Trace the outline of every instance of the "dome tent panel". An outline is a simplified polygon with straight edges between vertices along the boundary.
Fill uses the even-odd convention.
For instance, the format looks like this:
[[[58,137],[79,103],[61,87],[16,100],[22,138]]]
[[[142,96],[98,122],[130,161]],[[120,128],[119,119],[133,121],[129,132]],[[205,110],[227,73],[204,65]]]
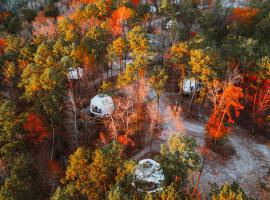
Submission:
[[[201,87],[201,82],[197,81],[196,80],[195,78],[191,78],[189,79],[184,79],[182,87],[184,93],[190,93],[194,92],[195,88],[196,88],[197,91],[200,91]]]
[[[114,106],[113,99],[109,96],[105,94],[99,94],[97,95],[91,99],[90,106],[90,112],[96,116],[101,117],[103,117],[108,116],[112,114],[114,110]]]
[[[155,161],[151,159],[144,159],[140,161],[139,162],[135,171],[135,175],[136,183],[138,187],[143,186],[144,190],[151,193],[156,192],[162,189],[161,186],[161,185],[164,180],[164,175],[163,171],[160,166],[160,164]]]

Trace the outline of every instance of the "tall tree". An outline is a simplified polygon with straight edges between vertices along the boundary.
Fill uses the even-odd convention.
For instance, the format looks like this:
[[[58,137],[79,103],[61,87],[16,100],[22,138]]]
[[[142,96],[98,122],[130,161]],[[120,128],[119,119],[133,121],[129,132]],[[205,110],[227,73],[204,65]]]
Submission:
[[[206,127],[208,131],[209,136],[215,140],[215,141],[221,138],[226,134],[228,133],[228,130],[224,124],[225,120],[229,122],[230,123],[234,123],[234,121],[232,113],[232,108],[234,111],[234,113],[237,118],[240,114],[240,109],[241,111],[244,107],[240,102],[244,95],[243,96],[242,88],[235,86],[233,81],[237,81],[232,79],[227,82],[228,83],[224,82],[220,83],[214,81],[213,86],[209,91],[209,97],[213,104],[213,110]],[[236,77],[238,76],[240,75],[236,75]]]

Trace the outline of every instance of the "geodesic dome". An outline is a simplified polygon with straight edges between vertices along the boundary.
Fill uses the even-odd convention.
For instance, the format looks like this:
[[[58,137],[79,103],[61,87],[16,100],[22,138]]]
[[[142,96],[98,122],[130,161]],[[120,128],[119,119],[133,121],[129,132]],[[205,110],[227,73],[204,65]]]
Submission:
[[[113,113],[114,109],[114,104],[113,99],[109,96],[105,94],[99,94],[97,95],[91,99],[90,106],[90,112],[96,116],[100,117],[104,117],[109,116]]]
[[[140,160],[135,171],[135,177],[136,183],[135,183],[140,190],[140,186],[141,187],[147,192],[151,192],[150,193],[158,191],[163,188],[161,186],[161,185],[164,180],[164,175],[163,171],[160,166],[160,164],[155,161],[151,159],[142,159],[144,160]]]

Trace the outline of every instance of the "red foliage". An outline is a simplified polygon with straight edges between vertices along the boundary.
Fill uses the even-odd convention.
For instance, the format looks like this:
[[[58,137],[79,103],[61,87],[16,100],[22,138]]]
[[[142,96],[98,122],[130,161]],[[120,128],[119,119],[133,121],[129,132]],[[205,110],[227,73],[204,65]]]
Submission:
[[[38,143],[42,141],[47,137],[50,135],[49,131],[47,130],[42,121],[43,121],[42,118],[34,113],[30,113],[28,116],[26,121],[24,125],[24,129],[29,132],[28,138],[29,140],[35,142],[33,143]]]
[[[0,56],[4,54],[4,49],[6,45],[6,44],[5,40],[0,38]]]
[[[246,89],[246,94],[247,100],[251,108],[251,116],[258,125],[260,126],[264,124],[267,113],[267,110],[270,109],[270,80],[260,79],[259,79],[255,76],[249,76],[251,77],[247,77],[248,83],[249,83]]]
[[[130,144],[131,146],[135,146],[135,144],[133,140],[131,139],[126,135],[122,135],[118,136],[117,140],[118,138],[118,140],[121,144],[126,146]]]
[[[198,33],[193,31],[190,33],[190,37],[195,37],[197,34]]]
[[[131,2],[132,2],[134,6],[138,6],[138,5],[140,1],[141,0],[131,0]]]
[[[218,94],[216,104],[214,104],[214,110],[209,119],[206,127],[208,131],[209,136],[215,139],[215,140],[220,138],[224,136],[228,131],[228,128],[225,127],[224,122],[226,120],[230,123],[234,124],[234,120],[231,112],[233,108],[235,116],[235,117],[239,117],[240,113],[240,111],[244,108],[242,104],[239,102],[242,97],[243,99],[243,95],[242,88],[237,87],[233,85],[228,85],[221,94]]]
[[[238,7],[233,9],[231,14],[228,19],[234,22],[235,21],[239,22],[243,24],[249,24],[251,23],[253,18],[258,14],[259,10],[259,9],[248,7],[244,7],[242,8]]]
[[[223,122],[222,122],[220,117],[216,117],[218,116],[214,113],[213,112],[209,119],[206,127],[207,130],[209,135],[213,138],[216,139],[218,139],[224,136],[229,130],[229,129],[224,126]]]

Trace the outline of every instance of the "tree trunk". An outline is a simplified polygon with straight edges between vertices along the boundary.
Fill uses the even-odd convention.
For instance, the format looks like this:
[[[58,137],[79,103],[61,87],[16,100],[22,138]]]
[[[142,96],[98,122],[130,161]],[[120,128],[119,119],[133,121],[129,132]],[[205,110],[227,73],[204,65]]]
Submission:
[[[194,91],[195,92],[193,92],[191,100],[189,106],[186,116],[188,117],[192,106],[193,102],[196,92],[196,87]]]
[[[71,90],[70,94],[71,92],[71,101],[73,109],[74,117],[74,127],[75,135],[76,143],[76,147],[78,147],[78,134],[79,130],[78,132],[77,117],[77,112],[75,100],[74,95],[74,94]]]
[[[203,161],[202,159],[202,164],[201,168],[199,172],[198,178],[196,184],[192,193],[192,196],[195,195],[196,192],[199,184],[200,180],[204,167],[206,158],[206,154],[204,152]]]
[[[51,155],[50,159],[53,160],[54,148],[55,135],[54,126],[52,129],[53,136],[52,141]]]
[[[116,142],[117,138],[117,132],[114,120],[112,116],[110,117],[113,125],[114,133],[114,139]]]

